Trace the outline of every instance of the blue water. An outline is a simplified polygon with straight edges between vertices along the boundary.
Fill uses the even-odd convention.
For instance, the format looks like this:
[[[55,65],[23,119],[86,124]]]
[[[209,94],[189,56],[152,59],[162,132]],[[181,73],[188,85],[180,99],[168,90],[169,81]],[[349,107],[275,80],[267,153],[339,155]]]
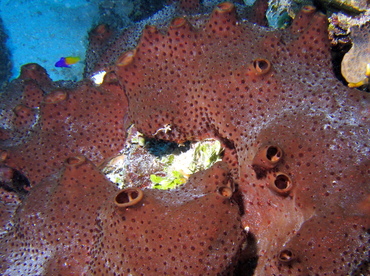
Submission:
[[[12,65],[11,78],[18,77],[21,65],[29,63],[37,63],[45,68],[53,80],[71,80],[76,81],[82,78],[85,54],[88,46],[88,32],[100,23],[105,23],[121,28],[127,27],[135,21],[144,19],[163,7],[167,0],[0,0],[0,43],[4,42],[4,31],[8,38],[5,44],[0,44],[1,53],[10,52]],[[80,57],[81,61],[70,68],[56,68],[55,63],[62,57],[75,56]],[[1,81],[1,73],[4,69],[0,68],[0,83]],[[1,62],[4,56],[0,55]]]
[[[102,4],[115,1],[77,0],[0,0],[0,14],[8,38],[6,45],[10,52],[13,64],[12,73],[13,78],[18,77],[20,68],[23,64],[35,62],[46,68],[48,72],[53,80],[76,80],[81,79],[84,67],[83,61],[88,43],[88,32],[98,21],[100,16],[99,12],[99,8]],[[57,68],[53,65],[61,58],[67,56],[77,56],[81,58],[81,61],[70,68]],[[130,6],[126,6],[121,12],[131,12]]]

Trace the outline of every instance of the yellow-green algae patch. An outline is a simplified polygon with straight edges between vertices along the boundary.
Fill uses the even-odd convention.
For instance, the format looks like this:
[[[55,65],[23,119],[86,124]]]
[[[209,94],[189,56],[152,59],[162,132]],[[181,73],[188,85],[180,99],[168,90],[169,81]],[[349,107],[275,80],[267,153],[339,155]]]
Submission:
[[[190,175],[199,171],[208,169],[215,163],[222,160],[221,156],[223,149],[220,142],[214,139],[206,139],[195,143],[192,143],[188,151],[178,154],[172,154],[166,155],[160,158],[160,161],[163,165],[163,171],[150,175],[150,179],[153,183],[152,188],[159,189],[173,189],[180,185],[185,183]]]

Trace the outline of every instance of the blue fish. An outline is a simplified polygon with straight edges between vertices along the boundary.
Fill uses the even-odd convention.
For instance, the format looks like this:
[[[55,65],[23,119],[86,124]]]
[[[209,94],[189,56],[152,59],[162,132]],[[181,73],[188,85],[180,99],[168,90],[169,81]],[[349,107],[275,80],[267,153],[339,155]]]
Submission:
[[[71,68],[71,65],[75,64],[80,61],[80,58],[78,57],[61,57],[60,60],[55,63],[55,67],[62,67]]]

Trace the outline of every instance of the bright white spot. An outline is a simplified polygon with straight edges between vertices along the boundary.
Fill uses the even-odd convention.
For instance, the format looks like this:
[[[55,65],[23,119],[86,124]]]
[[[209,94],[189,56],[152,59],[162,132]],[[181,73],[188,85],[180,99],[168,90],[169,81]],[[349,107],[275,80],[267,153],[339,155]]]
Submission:
[[[107,72],[105,71],[98,71],[97,73],[93,74],[90,78],[94,83],[95,85],[100,86],[103,82],[104,76],[105,76]]]

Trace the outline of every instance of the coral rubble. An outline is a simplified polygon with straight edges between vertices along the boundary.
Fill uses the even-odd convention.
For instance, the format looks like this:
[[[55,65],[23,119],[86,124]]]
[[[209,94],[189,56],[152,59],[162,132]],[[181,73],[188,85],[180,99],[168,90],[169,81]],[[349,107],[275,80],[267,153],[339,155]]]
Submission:
[[[136,47],[121,54],[115,63],[98,69],[107,71],[101,86],[85,79],[69,89],[51,81],[38,65],[25,65],[20,78],[9,85],[7,94],[14,93],[3,104],[1,141],[2,224],[0,247],[0,274],[5,275],[190,275],[344,275],[369,272],[370,228],[369,193],[369,97],[366,93],[346,87],[332,73],[326,17],[311,7],[304,7],[288,29],[272,31],[240,19],[233,4],[227,2],[217,5],[208,17],[191,16],[174,18],[167,30],[152,26],[146,27]],[[222,142],[224,150],[223,161],[215,163],[211,168],[191,175],[185,184],[170,190],[128,188],[121,191],[101,174],[97,167],[120,152],[125,143],[125,131],[132,123],[146,137],[177,142],[196,141],[206,138],[215,138]],[[17,194],[11,172],[17,172],[29,180],[31,187],[26,185],[27,196]],[[98,39],[94,46],[108,45]],[[110,31],[103,26],[102,31],[110,35]]]

